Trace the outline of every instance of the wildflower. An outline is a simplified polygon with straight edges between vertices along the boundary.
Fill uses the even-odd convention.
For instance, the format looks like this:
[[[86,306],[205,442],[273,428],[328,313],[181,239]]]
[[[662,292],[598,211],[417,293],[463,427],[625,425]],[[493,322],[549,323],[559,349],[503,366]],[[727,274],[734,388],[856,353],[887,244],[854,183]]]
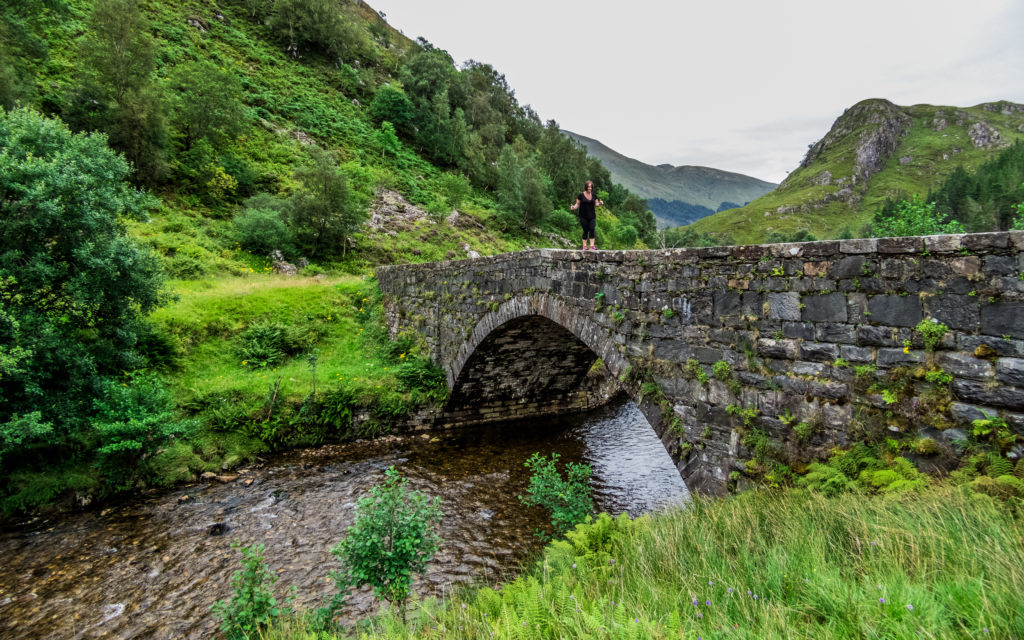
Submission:
[[[575,563],[573,563],[572,568],[575,569],[577,568],[577,564]]]
[[[696,597],[694,596],[692,600],[692,604],[695,606],[698,606],[698,601]]]
[[[703,618],[703,614],[702,613],[698,611],[697,616],[698,619],[702,619]]]
[[[881,604],[885,604],[885,600],[883,596],[882,598],[879,598],[880,605]]]
[[[244,359],[241,363],[243,366],[247,364],[247,361],[245,360]]]
[[[613,558],[609,560],[610,565],[613,565],[615,562],[614,558]]]
[[[638,618],[634,618],[634,623],[638,623],[639,622]]]
[[[747,595],[752,595],[752,591],[748,589],[747,593],[749,594]]]
[[[461,607],[463,610],[467,608],[465,607],[468,606],[464,603],[462,603]]]
[[[709,586],[713,586],[714,582],[709,580],[709,583],[708,581]]]
[[[909,354],[910,350],[910,348],[906,346],[902,349],[905,354]]]
[[[753,595],[753,599],[757,600],[759,595],[755,594]]]
[[[706,606],[710,606],[711,605],[710,600],[706,600],[705,603]]]
[[[908,603],[907,608],[909,611],[913,611],[914,609],[913,605]]]
[[[733,593],[734,589],[731,587],[729,587],[728,590],[727,590],[730,595]]]

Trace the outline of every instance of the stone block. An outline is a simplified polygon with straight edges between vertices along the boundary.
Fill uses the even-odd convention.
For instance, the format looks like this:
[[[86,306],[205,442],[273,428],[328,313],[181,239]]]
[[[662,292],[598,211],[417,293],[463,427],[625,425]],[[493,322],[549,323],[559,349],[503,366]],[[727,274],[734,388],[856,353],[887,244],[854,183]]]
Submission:
[[[905,366],[917,364],[924,361],[923,352],[912,350],[906,354],[903,349],[889,348],[882,348],[878,350],[877,361],[878,366],[882,368],[889,368],[899,366]]]
[[[1010,245],[1010,236],[1005,232],[991,232],[987,233],[975,233],[962,236],[962,245],[969,250],[974,251],[985,251],[993,249],[1003,249]]]
[[[836,344],[826,343],[805,342],[800,345],[801,357],[805,360],[820,362],[830,363],[838,357],[839,349]]]
[[[799,293],[787,292],[785,293],[768,293],[769,314],[769,318],[775,320],[801,320],[800,298]]]
[[[965,256],[956,258],[950,261],[949,265],[953,274],[961,276],[970,277],[977,276],[981,270],[981,261],[979,257],[975,256]]]
[[[924,243],[922,237],[911,236],[906,237],[884,238],[879,238],[877,244],[877,252],[883,254],[896,254],[921,253],[924,248]]]
[[[868,302],[868,308],[871,322],[886,325],[912,327],[919,323],[923,317],[921,301],[917,296],[877,295],[870,298]]]
[[[872,362],[874,359],[874,350],[869,347],[863,347],[848,345],[840,345],[840,357],[852,363],[857,363]]]
[[[1016,257],[1006,256],[996,256],[990,255],[985,257],[983,269],[986,275],[991,275],[1008,276],[1017,274],[1018,270],[1018,266]]]
[[[1015,386],[1024,388],[1024,359],[1016,358],[999,358],[996,362],[996,376],[999,382]]]
[[[803,297],[802,301],[804,305],[802,316],[803,321],[818,322],[837,322],[842,323],[847,321],[846,295],[841,292],[821,295],[808,295]]]
[[[925,299],[925,306],[928,316],[956,330],[973,331],[977,330],[980,317],[980,305],[977,297],[947,294],[939,294]]]
[[[866,325],[862,325],[857,328],[857,341],[859,345],[880,346],[892,346],[899,344],[896,337],[895,332],[892,328],[888,327]]]
[[[950,253],[960,250],[962,235],[954,234],[944,235],[928,236],[924,237],[925,250],[931,253]]]
[[[792,371],[795,375],[810,376],[819,376],[823,375],[827,372],[828,368],[826,365],[816,362],[797,361],[793,363]]]
[[[953,393],[956,398],[965,402],[994,407],[1004,408],[1016,411],[1024,410],[1024,389],[1020,389],[1003,385],[992,385],[988,383],[970,380],[954,380],[952,387]]]
[[[778,358],[791,360],[797,358],[797,341],[786,339],[781,340],[767,339],[759,339],[757,343],[757,353],[761,356],[771,358]]]
[[[846,294],[847,302],[847,321],[853,323],[858,323],[865,322],[867,318],[864,314],[867,310],[867,295],[859,292],[851,292]]]
[[[815,339],[815,327],[812,323],[789,322],[784,322],[782,325],[784,334],[787,338],[809,340]]]
[[[741,298],[739,292],[729,291],[715,291],[713,299],[713,307],[715,315],[719,316],[739,314],[741,307]]]
[[[1024,338],[1024,301],[999,301],[992,303],[984,303],[981,308],[981,333],[994,336],[1009,336],[1015,338]]]
[[[985,419],[985,413],[982,407],[959,402],[954,402],[950,404],[950,414],[958,423],[965,424],[971,424],[972,420]]]
[[[993,375],[993,367],[988,361],[960,352],[942,352],[935,355],[936,364],[945,371],[950,373],[959,378],[967,378],[981,380],[990,379]]]
[[[830,342],[852,344],[856,343],[856,326],[852,324],[821,323],[816,326],[815,339],[821,342]]]
[[[839,241],[839,251],[844,254],[861,254],[874,253],[877,249],[877,239],[873,238],[862,238],[858,239],[848,239]]]
[[[960,350],[983,357],[987,357],[991,355],[1007,357],[1024,357],[1024,341],[1016,340],[1007,340],[1000,337],[980,336],[962,334],[957,337],[957,346]]]
[[[838,279],[849,278],[857,278],[864,275],[862,269],[867,259],[862,255],[852,255],[841,258],[833,267],[833,276]]]

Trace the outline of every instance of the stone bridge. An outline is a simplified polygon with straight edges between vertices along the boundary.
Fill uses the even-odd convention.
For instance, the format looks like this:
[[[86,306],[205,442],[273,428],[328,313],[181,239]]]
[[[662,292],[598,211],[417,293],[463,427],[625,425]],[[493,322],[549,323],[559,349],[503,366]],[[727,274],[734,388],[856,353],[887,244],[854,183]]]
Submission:
[[[973,419],[1000,414],[1017,433],[1024,433],[1024,232],[995,233],[644,251],[597,251],[536,250],[463,261],[380,267],[377,274],[392,335],[410,331],[423,337],[434,360],[445,368],[451,394],[440,421],[455,426],[584,410],[606,400],[610,384],[623,389],[638,403],[691,489],[719,494],[758,475],[772,477],[782,463],[796,467],[857,439],[894,439],[921,462],[952,460]],[[925,319],[945,324],[949,331],[930,331]]]

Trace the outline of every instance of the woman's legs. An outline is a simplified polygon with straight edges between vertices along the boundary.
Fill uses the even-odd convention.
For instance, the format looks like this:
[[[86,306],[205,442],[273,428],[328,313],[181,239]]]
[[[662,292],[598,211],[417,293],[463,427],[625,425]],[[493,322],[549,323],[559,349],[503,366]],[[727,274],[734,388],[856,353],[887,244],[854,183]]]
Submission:
[[[587,241],[589,237],[590,242],[589,249],[594,250],[594,239],[595,235],[596,219],[587,219],[581,218],[581,224],[583,232],[583,249],[587,251]]]

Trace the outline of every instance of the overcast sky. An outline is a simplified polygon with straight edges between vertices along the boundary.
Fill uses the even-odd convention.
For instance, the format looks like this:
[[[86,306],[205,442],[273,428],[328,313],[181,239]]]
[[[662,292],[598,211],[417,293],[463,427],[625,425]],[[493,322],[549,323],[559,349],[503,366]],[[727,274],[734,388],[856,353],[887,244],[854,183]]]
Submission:
[[[599,140],[619,152],[651,164],[700,165],[739,172],[776,183],[798,165],[809,145],[821,138],[844,109],[865,98],[883,97],[903,106],[920,103],[965,106],[1001,99],[1024,102],[1024,0],[845,0],[632,0],[520,0],[498,3],[491,0],[368,0],[390,23],[412,39],[421,36],[450,53],[458,64],[470,59],[491,64],[506,77],[521,104],[530,104],[544,121],[555,119],[564,128]]]

